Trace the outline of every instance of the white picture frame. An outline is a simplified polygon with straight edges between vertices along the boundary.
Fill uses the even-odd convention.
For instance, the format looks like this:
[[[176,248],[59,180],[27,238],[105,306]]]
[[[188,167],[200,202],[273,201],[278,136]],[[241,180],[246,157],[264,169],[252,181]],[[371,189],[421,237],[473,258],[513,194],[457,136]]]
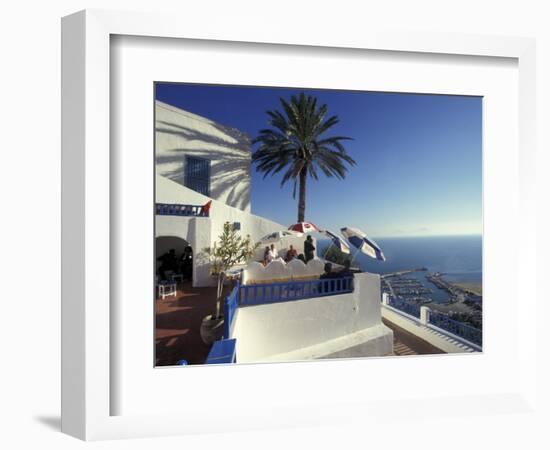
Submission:
[[[242,430],[291,425],[328,424],[333,420],[393,414],[390,402],[324,403],[322,397],[317,404],[307,402],[301,408],[282,402],[269,411],[264,404],[247,422],[237,420],[247,415],[242,411],[232,420],[222,420],[198,413],[190,417],[189,413],[112,415],[112,395],[117,386],[112,379],[110,369],[113,359],[110,337],[117,325],[111,321],[110,297],[111,225],[109,180],[116,176],[110,170],[110,57],[110,40],[112,35],[151,37],[263,44],[280,44],[332,49],[347,49],[510,58],[517,60],[519,81],[519,181],[517,186],[518,212],[522,218],[518,225],[523,242],[510,244],[517,255],[518,278],[525,280],[535,258],[536,242],[533,185],[530,175],[534,171],[535,139],[535,44],[533,39],[437,33],[404,33],[380,30],[352,31],[327,36],[320,30],[285,30],[284,35],[275,26],[255,25],[239,27],[221,22],[214,28],[205,28],[200,20],[183,22],[173,15],[87,10],[65,17],[62,23],[62,105],[63,109],[62,200],[62,429],[65,433],[87,440],[155,436],[202,432]],[[448,399],[426,396],[441,409],[441,415],[471,415],[472,405],[488,414],[498,413],[503,407],[519,413],[534,409],[536,394],[536,377],[535,328],[528,315],[519,313],[517,325],[520,345],[518,353],[521,364],[516,381],[500,393],[487,395],[478,392],[468,397]],[[529,312],[537,309],[534,286],[525,288],[522,303]],[[276,366],[258,367],[253,371],[260,376]],[[393,398],[402,401],[413,414],[417,406],[406,403],[407,398]],[[295,365],[312,375],[313,365]]]

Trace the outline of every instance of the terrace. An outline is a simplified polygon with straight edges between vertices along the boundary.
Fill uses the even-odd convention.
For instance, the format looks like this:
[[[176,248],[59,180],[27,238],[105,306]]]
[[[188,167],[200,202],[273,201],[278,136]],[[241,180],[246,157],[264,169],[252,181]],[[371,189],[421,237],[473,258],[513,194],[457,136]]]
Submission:
[[[227,319],[224,324],[224,339],[210,346],[203,343],[200,336],[201,319],[215,309],[215,288],[193,288],[187,283],[180,283],[175,297],[156,300],[156,364],[160,366],[175,365],[181,360],[185,360],[190,364],[205,364],[230,363],[235,361],[237,344],[235,332],[236,318],[241,311],[251,308],[284,304],[331,301],[336,305],[345,305],[346,299],[354,290],[353,279],[348,277],[339,279],[286,281],[273,283],[253,284],[243,286],[236,282],[225,290],[224,308]],[[472,341],[481,342],[481,332],[461,323],[452,321],[427,308],[409,304],[383,294],[381,308],[382,322],[393,331],[393,350],[390,354],[400,356],[481,351],[481,346]],[[350,357],[350,353],[340,356],[335,351],[330,357]]]
[[[481,331],[464,323],[455,321],[444,315],[425,307],[421,307],[384,294],[382,305],[382,318],[384,325],[392,329],[394,338],[392,354],[398,356],[427,354],[472,352],[481,351]],[[236,285],[231,293],[226,299],[225,309],[228,317],[224,338],[218,345],[224,345],[229,338],[236,345],[234,330],[234,320],[239,308],[248,305],[258,305],[322,297],[324,288],[317,284],[332,281],[331,291],[327,292],[327,296],[339,296],[353,292],[353,278],[343,278],[339,284],[331,280],[321,280],[301,282],[283,282],[246,286]],[[341,357],[368,356],[345,351]],[[235,351],[233,350],[223,362],[234,362]],[[353,321],[355,317],[351,315],[348,320]],[[337,357],[337,351],[331,357]]]
[[[168,297],[164,300],[159,297],[155,301],[155,365],[160,366],[176,365],[179,360],[184,359],[191,364],[204,364],[212,347],[203,343],[200,334],[201,319],[215,310],[216,298],[216,287],[206,287],[198,288],[192,287],[190,282],[178,283],[176,297]]]

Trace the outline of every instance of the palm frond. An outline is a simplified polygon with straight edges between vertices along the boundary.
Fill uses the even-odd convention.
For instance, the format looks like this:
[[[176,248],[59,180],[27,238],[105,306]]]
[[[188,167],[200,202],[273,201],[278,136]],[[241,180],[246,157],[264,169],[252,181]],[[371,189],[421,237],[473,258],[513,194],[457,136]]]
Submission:
[[[288,181],[293,181],[293,198],[296,198],[297,180],[304,174],[318,181],[320,172],[329,177],[344,178],[348,170],[348,166],[354,166],[357,162],[347,153],[343,142],[353,138],[338,135],[332,136],[325,136],[326,132],[339,123],[339,116],[333,115],[327,118],[328,108],[326,104],[319,105],[316,97],[307,95],[303,91],[298,95],[292,95],[289,100],[280,97],[281,110],[267,110],[269,128],[262,129],[252,141],[253,145],[259,144],[252,156],[257,171],[263,173],[264,178],[270,175],[282,173],[281,186],[285,185]]]

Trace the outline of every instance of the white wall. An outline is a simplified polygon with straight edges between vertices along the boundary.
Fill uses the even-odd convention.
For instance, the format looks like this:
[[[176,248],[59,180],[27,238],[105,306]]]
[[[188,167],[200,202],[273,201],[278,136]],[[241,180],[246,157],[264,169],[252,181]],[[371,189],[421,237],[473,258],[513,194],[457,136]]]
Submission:
[[[250,164],[251,160],[250,143],[248,136],[238,130],[221,125],[205,118],[156,100],[155,116],[156,162],[157,173],[184,186],[185,170],[185,156],[193,156],[211,160],[210,196],[229,205],[245,211],[250,211]]]
[[[289,358],[306,359],[326,357],[350,347],[365,344],[367,340],[376,342],[368,356],[379,356],[393,352],[392,332],[381,324],[380,279],[378,274],[362,273],[355,276],[355,288],[353,293],[333,296],[283,302],[265,305],[240,307],[236,316],[233,335],[237,340],[237,357],[239,362],[247,362],[285,360]]]
[[[301,279],[313,277],[319,277],[324,271],[325,261],[316,257],[306,264],[299,259],[295,259],[287,263],[281,258],[272,261],[265,266],[261,262],[255,261],[251,261],[243,270],[241,284],[253,284],[259,281],[272,280],[276,283],[277,279],[283,280],[288,279]],[[333,264],[333,268],[343,268],[339,265]]]

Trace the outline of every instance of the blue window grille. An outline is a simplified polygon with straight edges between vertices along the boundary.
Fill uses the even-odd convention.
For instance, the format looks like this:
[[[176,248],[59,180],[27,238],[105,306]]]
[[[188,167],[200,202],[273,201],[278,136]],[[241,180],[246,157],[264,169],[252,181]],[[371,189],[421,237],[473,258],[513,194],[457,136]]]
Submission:
[[[188,156],[186,157],[185,172],[185,186],[197,192],[210,197],[210,161],[206,159]]]

